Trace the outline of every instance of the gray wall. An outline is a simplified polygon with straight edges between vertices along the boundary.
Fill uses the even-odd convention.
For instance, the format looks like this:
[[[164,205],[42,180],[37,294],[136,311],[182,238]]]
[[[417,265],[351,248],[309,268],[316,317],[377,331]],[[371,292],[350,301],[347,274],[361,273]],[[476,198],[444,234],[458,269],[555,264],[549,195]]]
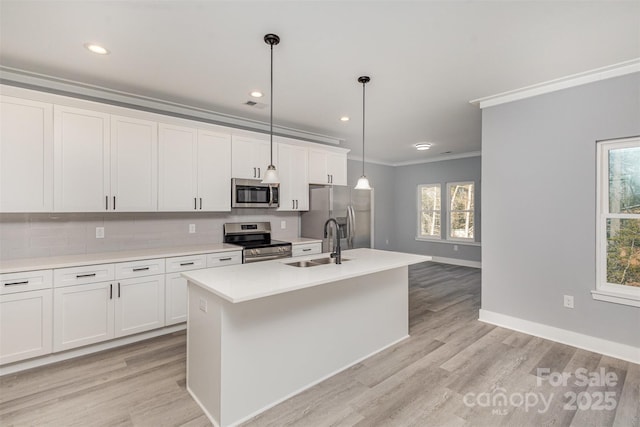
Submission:
[[[369,180],[374,190],[374,248],[390,250],[394,247],[395,236],[393,231],[396,212],[393,200],[395,169],[394,167],[369,163],[365,163],[365,173]],[[355,186],[358,179],[362,174],[362,163],[359,161],[348,160],[348,186]]]
[[[442,217],[443,234],[446,234],[446,182],[473,181],[475,185],[475,239],[477,243],[481,241],[480,213],[481,201],[481,157],[471,157],[467,158],[404,166],[395,167],[395,180],[392,199],[389,204],[395,205],[394,232],[394,249],[399,251],[479,262],[481,258],[481,247],[465,245],[457,242],[448,242],[444,240],[438,242],[416,241],[417,225],[417,185],[441,183],[443,204]],[[454,251],[454,244],[458,247],[458,251]]]
[[[483,234],[482,309],[630,345],[640,346],[640,308],[593,300],[590,293],[595,287],[596,140],[615,138],[640,134],[640,74],[636,73],[484,109],[482,145]],[[563,308],[563,294],[574,295],[575,309]]]

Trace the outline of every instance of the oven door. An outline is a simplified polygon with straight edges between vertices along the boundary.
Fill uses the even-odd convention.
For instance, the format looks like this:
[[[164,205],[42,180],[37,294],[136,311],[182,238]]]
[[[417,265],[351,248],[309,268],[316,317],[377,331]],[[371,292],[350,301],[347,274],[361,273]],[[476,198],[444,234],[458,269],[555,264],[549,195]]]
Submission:
[[[277,185],[262,184],[260,180],[250,180],[232,179],[232,207],[268,208],[279,207],[279,189]]]

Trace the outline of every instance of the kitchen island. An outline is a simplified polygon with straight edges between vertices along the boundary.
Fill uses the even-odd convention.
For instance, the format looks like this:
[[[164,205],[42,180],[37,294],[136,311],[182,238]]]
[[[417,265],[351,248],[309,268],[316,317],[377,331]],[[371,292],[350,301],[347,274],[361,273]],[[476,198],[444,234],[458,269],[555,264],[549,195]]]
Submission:
[[[343,264],[323,264],[304,267],[287,264],[309,265],[303,261],[320,258],[327,258],[329,254],[284,259],[188,272],[182,275],[188,280],[189,295],[187,333],[187,389],[215,425],[223,427],[240,423],[311,386],[370,356],[408,337],[408,265],[429,261],[431,257],[369,249],[355,249],[343,252]]]

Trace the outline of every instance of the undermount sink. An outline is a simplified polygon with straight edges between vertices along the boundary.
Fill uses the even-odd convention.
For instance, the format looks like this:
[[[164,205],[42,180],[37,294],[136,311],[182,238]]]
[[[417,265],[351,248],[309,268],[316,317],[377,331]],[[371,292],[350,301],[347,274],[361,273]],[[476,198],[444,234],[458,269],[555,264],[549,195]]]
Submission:
[[[286,263],[286,265],[297,267],[301,267],[303,268],[316,266],[328,264],[335,264],[336,260],[335,258],[325,257],[327,258],[318,258],[318,259],[298,261],[290,263]],[[342,258],[342,262],[351,260],[346,258]]]

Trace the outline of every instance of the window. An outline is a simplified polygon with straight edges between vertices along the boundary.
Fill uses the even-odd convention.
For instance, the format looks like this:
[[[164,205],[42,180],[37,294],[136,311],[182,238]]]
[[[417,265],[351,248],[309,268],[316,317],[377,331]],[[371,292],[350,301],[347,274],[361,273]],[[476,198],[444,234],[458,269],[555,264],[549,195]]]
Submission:
[[[447,183],[448,203],[448,216],[447,239],[452,240],[474,240],[474,182],[462,182],[458,183]]]
[[[598,178],[597,201],[597,252],[596,256],[597,288],[592,292],[595,299],[631,305],[640,306],[640,138],[597,142],[597,174]]]
[[[418,215],[418,238],[435,239],[441,239],[441,188],[440,184],[429,184],[427,185],[420,185],[417,187]]]

